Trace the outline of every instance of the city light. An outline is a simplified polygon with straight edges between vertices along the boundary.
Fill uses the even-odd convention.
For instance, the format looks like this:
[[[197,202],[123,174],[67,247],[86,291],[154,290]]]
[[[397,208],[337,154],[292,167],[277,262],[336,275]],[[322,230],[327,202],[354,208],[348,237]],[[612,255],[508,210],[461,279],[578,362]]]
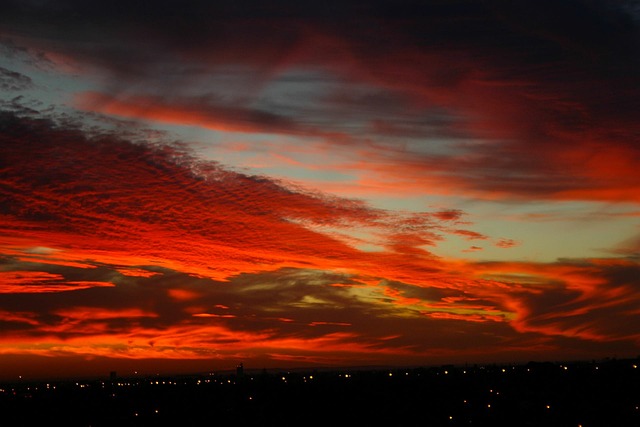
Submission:
[[[68,383],[52,381],[16,383],[11,387],[0,383],[0,405],[10,410],[11,406],[6,404],[6,399],[46,405],[50,402],[63,402],[64,398],[50,398],[58,393],[64,397],[66,392],[76,400],[104,399],[102,404],[115,409],[114,415],[125,421],[137,418],[137,422],[149,420],[152,415],[155,422],[172,423],[188,409],[201,415],[194,416],[199,420],[215,411],[228,422],[239,421],[245,416],[259,417],[262,411],[277,411],[281,396],[293,397],[300,410],[308,411],[308,404],[322,402],[330,408],[336,405],[336,399],[351,395],[360,397],[350,402],[354,410],[363,411],[358,405],[371,401],[366,396],[374,396],[399,404],[395,399],[404,399],[402,404],[425,404],[430,417],[425,420],[425,425],[438,425],[437,419],[463,425],[481,425],[482,417],[513,417],[516,413],[523,417],[534,417],[544,413],[546,425],[557,425],[562,420],[581,419],[581,424],[571,424],[578,427],[598,425],[589,418],[584,418],[584,402],[589,400],[592,411],[600,417],[609,416],[604,407],[600,410],[598,403],[612,395],[620,402],[623,389],[636,404],[630,404],[619,416],[628,418],[633,416],[633,423],[620,425],[635,425],[640,408],[640,392],[635,387],[637,379],[633,374],[620,378],[616,376],[621,370],[602,369],[597,375],[593,370],[565,364],[546,370],[536,370],[546,380],[533,382],[520,375],[504,376],[503,368],[493,369],[423,368],[414,371],[404,370],[405,377],[412,376],[411,380],[383,381],[403,371],[357,371],[356,379],[345,386],[340,378],[350,379],[353,375],[339,372],[324,373],[284,372],[260,375],[254,385],[248,381],[235,381],[235,374],[222,375],[212,380],[196,374],[182,379],[155,378],[151,381],[144,378],[121,378],[119,382],[91,381],[75,381]],[[508,391],[521,389],[524,384],[535,394],[545,398],[539,405],[530,405],[527,398]],[[586,380],[580,380],[580,389],[572,388],[571,383],[574,376],[599,379],[593,386]],[[553,397],[556,392],[566,393],[569,404],[552,405]],[[94,424],[89,406],[77,409],[87,412],[85,425]],[[472,396],[496,396],[479,403]],[[448,393],[440,393],[438,383],[449,389]],[[572,368],[572,377],[566,377],[564,368]],[[424,398],[424,390],[432,394],[429,399]],[[406,392],[415,385],[417,393]],[[627,361],[623,366],[627,369],[633,365]],[[456,375],[466,371],[468,376]],[[621,382],[620,389],[613,387]],[[297,411],[295,405],[290,411]]]

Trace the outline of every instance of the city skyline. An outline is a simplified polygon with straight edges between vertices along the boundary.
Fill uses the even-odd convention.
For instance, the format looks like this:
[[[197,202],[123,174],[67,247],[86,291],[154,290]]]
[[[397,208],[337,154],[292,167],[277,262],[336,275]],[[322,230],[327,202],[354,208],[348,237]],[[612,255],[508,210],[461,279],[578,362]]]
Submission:
[[[637,357],[640,352],[640,136],[640,8],[635,1],[448,1],[208,2],[93,2],[65,1],[7,1],[0,5],[0,373],[3,378],[54,371],[67,375],[139,371],[180,373],[232,368],[238,363],[257,368],[369,365],[401,366]]]

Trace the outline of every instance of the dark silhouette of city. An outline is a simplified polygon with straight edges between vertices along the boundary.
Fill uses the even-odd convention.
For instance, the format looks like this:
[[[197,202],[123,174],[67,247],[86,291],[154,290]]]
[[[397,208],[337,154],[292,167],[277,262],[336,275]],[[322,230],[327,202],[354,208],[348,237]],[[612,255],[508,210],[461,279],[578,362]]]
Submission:
[[[4,382],[0,386],[0,425],[17,426],[42,425],[88,426],[217,425],[299,425],[329,423],[361,425],[368,424],[439,426],[566,426],[581,427],[640,426],[640,359],[608,360],[562,363],[541,362],[513,365],[481,365],[398,368],[362,368],[291,370],[252,369],[239,363],[234,371],[175,376],[142,376],[120,377],[116,372],[106,373],[104,379],[84,380]]]

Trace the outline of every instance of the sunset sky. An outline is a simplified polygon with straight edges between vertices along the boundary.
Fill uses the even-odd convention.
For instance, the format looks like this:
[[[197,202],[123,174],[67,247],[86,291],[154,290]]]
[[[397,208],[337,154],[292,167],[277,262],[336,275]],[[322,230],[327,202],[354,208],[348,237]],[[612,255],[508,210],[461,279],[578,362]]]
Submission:
[[[0,2],[0,378],[144,372],[190,372],[232,368],[241,361],[248,368],[507,362],[637,356],[640,352],[640,6],[637,1],[576,0],[168,1],[17,0]]]

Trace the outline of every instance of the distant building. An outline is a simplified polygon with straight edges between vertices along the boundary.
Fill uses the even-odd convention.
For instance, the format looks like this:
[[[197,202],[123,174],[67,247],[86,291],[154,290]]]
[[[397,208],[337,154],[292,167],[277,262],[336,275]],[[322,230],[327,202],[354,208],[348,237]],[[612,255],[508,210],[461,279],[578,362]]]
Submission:
[[[110,380],[111,382],[115,382],[117,378],[117,374],[116,371],[111,371],[110,374]]]
[[[244,373],[243,367],[243,363],[239,363],[236,368],[236,374],[238,378],[239,378],[243,377]]]

